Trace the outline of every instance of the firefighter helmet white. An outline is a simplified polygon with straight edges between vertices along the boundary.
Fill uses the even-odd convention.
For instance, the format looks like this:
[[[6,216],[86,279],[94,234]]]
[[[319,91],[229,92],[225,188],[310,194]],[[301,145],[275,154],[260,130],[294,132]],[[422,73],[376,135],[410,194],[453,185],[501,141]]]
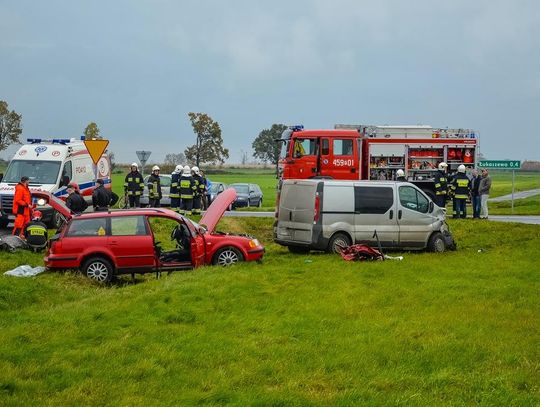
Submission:
[[[174,172],[177,173],[181,173],[183,169],[182,165],[177,165],[175,168]]]
[[[396,173],[396,176],[399,177],[404,177],[405,175],[404,171],[402,169],[398,169]]]
[[[193,166],[195,167],[191,167],[193,168],[191,169],[193,173],[196,173],[194,174],[198,175],[200,174],[199,169],[197,166]]]
[[[155,171],[160,171],[160,170],[159,166],[155,165],[152,167],[152,171],[154,172]]]
[[[465,173],[466,169],[465,165],[461,164],[460,166],[459,164],[457,171],[461,173]]]
[[[183,173],[181,174],[186,175],[191,175],[191,171],[189,166],[187,165],[183,167]]]
[[[138,164],[134,162],[133,162],[130,167],[136,167],[138,170]]]
[[[448,163],[442,162],[440,164],[439,162],[438,169],[442,171],[449,166],[446,164]]]

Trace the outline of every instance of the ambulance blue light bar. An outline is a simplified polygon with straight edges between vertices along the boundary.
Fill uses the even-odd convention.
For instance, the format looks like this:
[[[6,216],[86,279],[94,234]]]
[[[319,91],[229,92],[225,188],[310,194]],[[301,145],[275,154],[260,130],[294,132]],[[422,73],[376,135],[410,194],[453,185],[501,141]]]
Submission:
[[[295,132],[297,131],[301,131],[304,130],[304,126],[302,125],[291,125],[293,126],[289,126],[289,129]]]
[[[70,139],[44,139],[34,138],[30,138],[26,140],[28,143],[33,144],[51,143],[56,144],[61,144],[65,145],[71,141]]]

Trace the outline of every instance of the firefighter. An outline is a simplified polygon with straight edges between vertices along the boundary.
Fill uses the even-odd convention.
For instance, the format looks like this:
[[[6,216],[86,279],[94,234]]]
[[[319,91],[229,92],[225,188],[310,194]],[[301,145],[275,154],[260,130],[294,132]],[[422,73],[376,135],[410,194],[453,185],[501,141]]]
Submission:
[[[461,164],[458,168],[457,173],[454,177],[451,184],[450,183],[453,194],[453,218],[466,218],[466,199],[470,196],[471,190],[471,182],[465,173],[466,169],[465,165]]]
[[[194,188],[193,210],[193,214],[201,214],[202,200],[205,193],[205,187],[206,187],[204,178],[200,175],[200,171],[198,167],[194,166],[191,171],[192,171],[192,176],[194,181],[194,185],[195,189]]]
[[[126,176],[124,186],[124,195],[127,195],[129,202],[129,207],[134,208],[140,207],[140,198],[144,189],[144,183],[143,178],[141,174],[138,170],[138,166],[135,162],[131,164],[130,171]]]
[[[406,182],[408,180],[406,180],[404,171],[402,169],[398,169],[396,172],[396,181]]]
[[[191,215],[193,206],[193,202],[195,189],[195,185],[193,177],[192,178],[190,167],[186,165],[183,169],[182,174],[180,178],[180,190],[181,206],[180,213],[184,214]]]
[[[180,178],[183,168],[181,165],[177,165],[171,175],[170,197],[171,201],[171,210],[179,212],[180,208],[180,201],[179,184]]]
[[[446,171],[448,166],[445,162],[441,162],[438,166],[438,170],[435,174],[435,203],[439,206],[444,208],[446,206],[446,202],[448,194],[448,179]]]
[[[65,203],[72,213],[79,214],[85,211],[88,206],[88,204],[84,198],[80,195],[78,185],[75,183],[70,183],[67,188],[68,196]]]
[[[41,221],[42,217],[42,212],[35,210],[32,214],[32,220],[26,225],[24,233],[27,244],[31,248],[35,251],[42,250],[47,244],[48,237],[47,232],[47,228],[45,224]]]
[[[22,235],[26,225],[30,220],[31,193],[28,186],[29,182],[29,177],[23,176],[18,184],[16,185],[12,209],[13,213],[16,217],[14,223],[12,234],[16,236],[20,236]]]
[[[152,168],[152,173],[149,177],[147,181],[148,188],[149,192],[149,207],[159,207],[162,195],[159,172],[160,172],[160,168],[155,164]]]

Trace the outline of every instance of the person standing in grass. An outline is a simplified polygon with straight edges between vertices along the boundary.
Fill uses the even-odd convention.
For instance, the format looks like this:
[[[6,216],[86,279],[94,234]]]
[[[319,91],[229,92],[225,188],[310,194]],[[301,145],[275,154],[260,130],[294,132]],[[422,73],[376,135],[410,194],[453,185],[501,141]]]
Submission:
[[[462,164],[457,168],[457,173],[454,177],[451,184],[451,188],[453,192],[453,218],[466,218],[467,215],[466,204],[467,199],[470,195],[470,188],[471,182],[466,174],[466,167]]]
[[[480,181],[478,191],[480,196],[481,206],[481,211],[480,218],[488,219],[488,207],[487,203],[489,196],[491,186],[492,182],[487,169],[482,169],[482,177]]]
[[[473,213],[473,218],[476,219],[480,218],[481,201],[479,193],[479,188],[481,177],[477,170],[475,168],[472,172],[471,187],[471,198]]]
[[[29,177],[25,176],[22,176],[20,182],[15,187],[15,191],[12,209],[13,214],[16,216],[13,229],[12,234],[16,236],[20,236],[23,234],[26,224],[30,222],[31,200],[31,194],[29,188]]]

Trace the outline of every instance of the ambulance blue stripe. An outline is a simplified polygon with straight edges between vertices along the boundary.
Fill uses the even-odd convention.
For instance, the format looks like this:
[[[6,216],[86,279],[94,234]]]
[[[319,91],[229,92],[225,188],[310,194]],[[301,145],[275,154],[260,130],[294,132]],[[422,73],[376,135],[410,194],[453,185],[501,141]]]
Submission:
[[[81,192],[89,188],[91,188],[95,187],[95,181],[90,181],[92,182],[88,182],[80,184],[79,183],[79,188]],[[64,186],[54,193],[55,196],[60,197],[66,195],[67,195],[67,188]],[[111,179],[109,178],[103,178],[104,184],[111,184]]]

